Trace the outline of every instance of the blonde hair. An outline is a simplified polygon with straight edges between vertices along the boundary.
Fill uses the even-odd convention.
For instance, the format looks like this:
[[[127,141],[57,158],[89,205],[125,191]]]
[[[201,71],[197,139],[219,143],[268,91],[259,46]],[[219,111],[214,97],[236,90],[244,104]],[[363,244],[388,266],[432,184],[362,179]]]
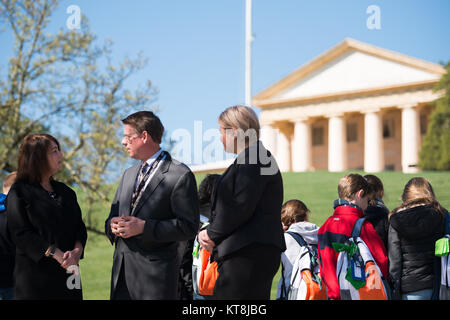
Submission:
[[[6,194],[8,193],[11,187],[14,183],[16,179],[17,173],[18,172],[14,171],[6,176],[3,182],[3,193]]]
[[[440,204],[436,199],[434,191],[430,182],[426,178],[420,177],[415,177],[410,179],[405,186],[401,197],[402,203],[401,205],[393,210],[390,215],[396,212],[417,206],[422,205],[432,205],[434,209],[444,215],[446,211]]]
[[[339,198],[344,199],[348,201],[353,201],[356,193],[360,190],[364,190],[364,196],[369,195],[370,191],[369,183],[367,181],[364,177],[358,174],[349,174],[340,179],[338,186],[338,192]]]
[[[302,201],[294,199],[295,200],[290,200],[284,203],[282,207],[281,214],[281,221],[285,226],[289,226],[294,223],[305,221],[308,217],[311,211],[307,207]]]
[[[260,126],[259,122],[258,117],[252,108],[246,106],[238,105],[236,106],[229,107],[221,113],[218,119],[219,124],[223,125],[225,128],[229,128],[240,129],[245,133],[249,130],[255,130],[257,139],[259,139],[260,130]]]

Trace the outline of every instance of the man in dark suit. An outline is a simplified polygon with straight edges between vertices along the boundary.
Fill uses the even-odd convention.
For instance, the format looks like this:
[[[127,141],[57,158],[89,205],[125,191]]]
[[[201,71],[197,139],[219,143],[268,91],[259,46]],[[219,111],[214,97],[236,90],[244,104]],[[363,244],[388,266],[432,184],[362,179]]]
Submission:
[[[123,300],[130,299],[148,300],[153,299],[177,299],[177,287],[180,259],[177,253],[178,243],[195,237],[199,223],[199,212],[195,177],[187,166],[171,158],[170,154],[160,149],[160,144],[164,129],[158,117],[148,111],[139,111],[122,120],[124,127],[124,137],[122,143],[131,157],[142,161],[126,170],[122,177],[112,204],[110,214],[105,223],[105,233],[115,247],[113,262],[111,285],[111,299]]]

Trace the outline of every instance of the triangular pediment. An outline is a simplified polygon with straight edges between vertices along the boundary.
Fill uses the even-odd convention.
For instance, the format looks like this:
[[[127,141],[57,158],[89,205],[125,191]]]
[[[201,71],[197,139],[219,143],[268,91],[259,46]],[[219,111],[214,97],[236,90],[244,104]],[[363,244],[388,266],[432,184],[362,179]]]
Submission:
[[[299,99],[324,95],[328,96],[345,92],[354,92],[382,88],[397,87],[406,84],[437,81],[445,73],[445,69],[439,65],[421,60],[363,43],[351,39],[347,39],[341,43],[295,71],[289,75],[255,96],[254,102],[267,100],[274,101],[278,100],[282,101]]]

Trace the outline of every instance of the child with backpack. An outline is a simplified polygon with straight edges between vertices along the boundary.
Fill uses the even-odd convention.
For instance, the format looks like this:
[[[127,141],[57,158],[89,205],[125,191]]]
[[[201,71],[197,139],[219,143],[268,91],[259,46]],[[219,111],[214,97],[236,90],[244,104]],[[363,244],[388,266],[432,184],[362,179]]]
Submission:
[[[347,243],[352,234],[356,221],[363,217],[363,213],[368,205],[368,195],[370,191],[369,185],[366,179],[358,174],[350,174],[340,179],[338,186],[338,191],[339,199],[335,200],[333,205],[334,209],[333,215],[327,219],[318,232],[318,240],[320,268],[322,278],[327,288],[327,294],[330,299],[341,299],[341,290],[338,279],[337,272],[337,267],[339,252],[335,250],[336,245]],[[387,279],[388,271],[388,261],[385,247],[381,239],[371,224],[364,221],[361,227],[359,238],[363,240],[371,254],[383,276]]]
[[[390,266],[389,273],[394,299],[411,300],[431,300],[435,285],[435,277],[439,276],[435,270],[436,263],[435,259],[435,244],[438,239],[444,236],[444,224],[446,211],[436,199],[432,186],[426,178],[416,177],[409,180],[405,186],[402,196],[402,204],[393,210],[389,218],[390,224],[389,228],[388,247]]]
[[[321,297],[326,299],[326,292],[324,288],[322,296],[317,294],[314,296],[310,294],[307,296],[301,293],[294,296],[292,288],[294,278],[297,277],[299,281],[303,271],[298,268],[299,261],[296,261],[302,253],[306,253],[306,250],[312,250],[311,254],[315,255],[317,268],[319,270],[317,258],[318,258],[317,245],[317,233],[319,229],[315,224],[308,222],[310,211],[302,201],[298,200],[290,200],[283,204],[281,212],[281,220],[285,234],[285,240],[287,249],[283,252],[281,257],[282,269],[282,275],[278,284],[277,291],[277,299],[285,300],[288,299],[316,299]],[[317,279],[319,287],[323,285],[320,279]],[[314,274],[314,269],[309,271]],[[299,288],[295,288],[297,291]]]

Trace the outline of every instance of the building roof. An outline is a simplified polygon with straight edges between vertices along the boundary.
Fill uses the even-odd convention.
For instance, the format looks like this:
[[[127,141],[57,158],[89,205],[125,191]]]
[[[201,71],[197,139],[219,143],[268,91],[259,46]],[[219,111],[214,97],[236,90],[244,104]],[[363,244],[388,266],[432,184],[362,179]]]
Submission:
[[[429,62],[348,38],[304,65],[277,82],[253,96],[253,104],[263,109],[305,100],[314,100],[323,98],[338,97],[343,95],[362,94],[402,88],[422,86],[433,86],[446,71],[442,66]],[[349,70],[353,70],[349,75]]]

